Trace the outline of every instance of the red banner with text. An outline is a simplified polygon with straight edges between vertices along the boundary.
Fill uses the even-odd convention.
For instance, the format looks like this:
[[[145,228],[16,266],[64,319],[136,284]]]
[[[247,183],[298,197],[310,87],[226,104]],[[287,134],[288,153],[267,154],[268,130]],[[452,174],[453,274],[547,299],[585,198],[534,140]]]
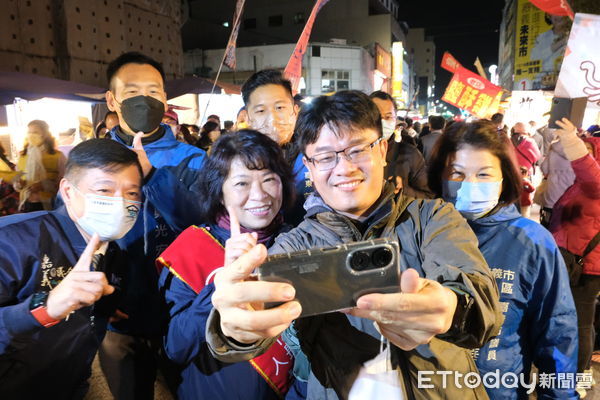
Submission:
[[[453,73],[458,69],[456,68],[462,67],[462,65],[448,52],[444,52],[441,64],[441,67]]]
[[[498,111],[499,106],[502,94],[502,88],[493,84],[475,73],[463,67],[459,66],[456,70],[441,100],[466,111],[480,118],[487,118]]]

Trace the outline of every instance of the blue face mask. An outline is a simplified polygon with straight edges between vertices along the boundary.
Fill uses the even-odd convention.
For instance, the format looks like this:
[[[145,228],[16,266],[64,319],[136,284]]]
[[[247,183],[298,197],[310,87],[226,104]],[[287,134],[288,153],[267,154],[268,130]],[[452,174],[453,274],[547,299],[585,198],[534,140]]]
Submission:
[[[444,200],[453,203],[455,207],[466,219],[471,220],[477,219],[491,211],[498,203],[502,181],[492,182],[468,182],[450,181],[446,180],[443,184],[443,196]]]

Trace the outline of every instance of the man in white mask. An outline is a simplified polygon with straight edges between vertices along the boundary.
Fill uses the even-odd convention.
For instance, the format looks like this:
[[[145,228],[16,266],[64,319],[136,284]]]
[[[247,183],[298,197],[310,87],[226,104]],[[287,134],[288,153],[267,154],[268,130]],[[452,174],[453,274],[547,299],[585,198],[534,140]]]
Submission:
[[[60,181],[60,193],[65,205],[53,211],[13,215],[0,219],[0,337],[0,391],[3,399],[45,398],[60,399],[82,399],[87,390],[92,361],[104,336],[108,319],[114,312],[123,285],[122,278],[125,267],[120,249],[112,241],[123,237],[134,223],[140,210],[142,171],[135,152],[116,142],[99,139],[94,139],[80,143],[71,151],[64,178]]]
[[[376,91],[369,96],[373,101],[379,110],[382,118],[383,137],[388,141],[388,149],[386,159],[385,178],[396,185],[396,192],[402,190],[405,195],[418,198],[432,198],[432,194],[427,185],[427,175],[424,158],[416,147],[404,141],[400,131],[395,131],[396,127],[397,113],[396,106],[393,98],[389,94],[382,91]]]
[[[290,81],[284,78],[280,71],[265,69],[257,72],[248,78],[241,88],[245,107],[244,111],[250,128],[258,131],[277,142],[282,148],[286,158],[293,167],[297,199],[294,205],[285,214],[286,222],[292,225],[298,225],[305,215],[304,202],[313,190],[308,177],[308,171],[302,162],[302,156],[298,151],[293,139],[294,130],[299,109],[294,100],[294,95]]]

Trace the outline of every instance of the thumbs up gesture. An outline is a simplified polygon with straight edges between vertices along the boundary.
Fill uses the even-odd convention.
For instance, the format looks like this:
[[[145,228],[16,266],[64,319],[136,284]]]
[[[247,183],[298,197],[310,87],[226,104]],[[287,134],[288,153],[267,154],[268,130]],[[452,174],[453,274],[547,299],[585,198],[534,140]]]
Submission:
[[[249,233],[241,233],[241,229],[239,221],[233,209],[227,208],[229,214],[231,237],[226,241],[225,252],[225,262],[224,266],[226,267],[242,255],[250,251],[257,243],[257,235],[255,232]]]
[[[104,273],[97,271],[90,271],[93,253],[98,249],[100,241],[98,234],[94,234],[90,240],[78,261],[61,283],[49,292],[46,307],[48,315],[57,320],[62,320],[72,312],[81,308],[91,305],[97,301],[103,296],[112,294],[115,290],[113,286],[109,285]]]

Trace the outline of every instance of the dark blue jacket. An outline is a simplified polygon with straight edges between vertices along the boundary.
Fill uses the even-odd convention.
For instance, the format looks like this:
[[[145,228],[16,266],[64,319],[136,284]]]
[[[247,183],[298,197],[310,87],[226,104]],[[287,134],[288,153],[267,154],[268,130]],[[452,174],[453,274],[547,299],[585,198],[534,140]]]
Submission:
[[[292,226],[297,226],[304,218],[306,211],[304,208],[304,204],[309,195],[314,192],[307,168],[303,163],[303,155],[301,152],[296,158],[293,166],[293,170],[296,194],[296,199],[293,205],[285,214],[285,221]]]
[[[168,268],[164,268],[160,275],[159,286],[169,307],[170,320],[167,334],[164,341],[164,346],[167,356],[182,367],[181,380],[177,393],[179,399],[220,399],[224,400],[243,399],[277,399],[277,396],[267,383],[248,362],[243,362],[230,364],[221,362],[212,357],[207,348],[205,336],[206,322],[212,307],[211,298],[215,288],[213,283],[208,284],[197,294],[185,283],[170,272]],[[214,224],[210,229],[211,234],[223,245],[230,236],[230,232]]]
[[[83,308],[70,315],[68,319],[46,329],[34,319],[29,310],[32,294],[39,291],[49,291],[58,285],[76,263],[86,246],[86,242],[63,208],[53,211],[13,215],[0,218],[0,399],[71,399],[82,398],[86,391],[91,364],[105,332],[108,317],[114,312],[119,289],[113,295],[104,297],[93,306]],[[121,283],[121,271],[123,267],[118,261],[118,246],[110,245],[106,254],[107,262],[106,274],[109,282],[118,289]]]
[[[578,345],[577,318],[565,264],[551,234],[539,224],[521,216],[515,206],[504,207],[490,216],[469,222],[479,241],[479,247],[496,279],[500,293],[500,299],[505,318],[500,335],[489,342],[476,353],[476,363],[482,374],[499,369],[501,374],[507,372],[522,373],[528,378],[532,363],[538,368],[538,384],[540,373],[553,374],[558,382],[557,373],[572,373],[575,379]],[[537,399],[577,399],[574,389],[557,389],[537,388]],[[524,389],[504,388],[487,389],[491,399],[529,399]]]
[[[136,336],[151,337],[163,334],[165,313],[161,298],[157,290],[158,275],[154,266],[155,260],[175,238],[176,234],[168,225],[159,210],[168,210],[175,206],[168,201],[168,196],[148,196],[146,187],[144,187],[145,200],[143,209],[134,226],[125,237],[117,241],[118,245],[127,252],[129,266],[127,280],[129,284],[125,293],[123,303],[118,307],[130,317],[110,325],[109,329],[122,333]],[[193,146],[179,142],[175,138],[169,126],[165,124],[160,124],[165,130],[164,136],[157,140],[143,146],[152,165],[157,168],[166,167],[174,167],[183,163],[190,169],[200,169],[204,161],[205,155],[204,151]],[[111,138],[128,146],[116,133],[116,127],[111,133]],[[160,190],[168,193],[169,187],[161,186]],[[147,177],[151,182],[154,177]]]

